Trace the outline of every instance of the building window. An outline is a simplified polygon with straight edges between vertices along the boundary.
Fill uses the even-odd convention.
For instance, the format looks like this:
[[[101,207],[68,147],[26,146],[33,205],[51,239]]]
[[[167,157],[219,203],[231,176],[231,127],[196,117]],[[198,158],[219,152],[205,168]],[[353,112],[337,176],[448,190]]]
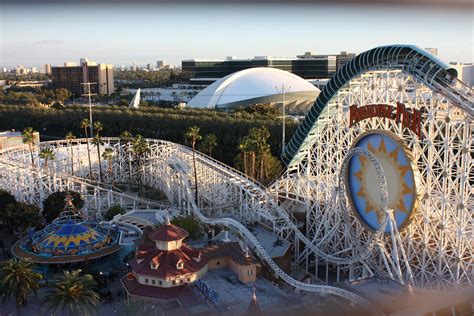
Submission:
[[[155,285],[156,283],[155,279],[152,279],[152,284]]]
[[[159,284],[160,285],[162,285],[162,281],[160,279]]]
[[[148,284],[149,283],[149,279],[147,278],[145,278],[145,283]]]
[[[183,262],[181,261],[180,260],[177,264],[177,269],[182,269],[184,266]]]

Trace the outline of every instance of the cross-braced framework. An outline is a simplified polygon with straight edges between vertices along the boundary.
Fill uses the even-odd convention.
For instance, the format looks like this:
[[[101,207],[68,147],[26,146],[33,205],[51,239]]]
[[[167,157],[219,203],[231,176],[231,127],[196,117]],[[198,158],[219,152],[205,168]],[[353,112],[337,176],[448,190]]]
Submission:
[[[194,179],[192,169],[192,152],[189,148],[169,142],[153,139],[145,139],[150,150],[140,157],[132,153],[130,144],[122,142],[117,138],[103,138],[100,154],[107,148],[113,148],[112,161],[102,161],[102,182],[97,182],[99,170],[97,154],[94,148],[91,154],[91,170],[88,165],[87,143],[91,139],[77,139],[72,142],[66,140],[42,142],[34,149],[33,156],[36,163],[32,166],[28,148],[21,146],[6,149],[0,152],[0,187],[10,190],[19,200],[34,203],[41,207],[44,199],[53,192],[66,189],[80,191],[86,199],[86,207],[99,219],[106,208],[117,203],[135,208],[143,206],[166,209],[172,207],[183,213],[194,212],[201,219],[214,218],[204,222],[231,226],[243,233],[258,256],[264,260],[275,273],[288,283],[303,290],[342,296],[356,303],[366,305],[367,301],[358,295],[347,290],[330,286],[305,284],[293,279],[276,265],[257,239],[244,225],[251,223],[259,223],[283,238],[298,245],[300,239],[315,252],[318,251],[298,229],[292,219],[278,204],[274,197],[266,192],[265,188],[243,174],[201,153],[196,153],[196,164],[199,188],[199,209],[194,201]],[[118,192],[114,188],[113,183],[141,183],[162,190],[167,196],[173,206],[163,204]],[[38,158],[39,150],[49,148],[55,152],[57,158],[46,166],[44,160]]]
[[[293,201],[292,205],[300,205],[299,210],[306,212],[306,235],[327,255],[315,257],[308,248],[300,254],[299,262],[305,262],[308,270],[308,261],[316,260],[316,266],[322,263],[335,266],[338,276],[345,274],[352,279],[368,274],[386,275],[403,283],[412,281],[418,287],[440,289],[452,286],[473,284],[472,258],[473,193],[474,186],[473,161],[473,136],[474,126],[471,116],[444,95],[430,88],[413,76],[401,70],[366,71],[340,88],[330,100],[304,141],[304,148],[300,148],[297,158],[292,161],[285,175],[274,184],[272,189],[281,198]],[[336,254],[340,258],[358,257],[360,250],[373,233],[355,216],[349,204],[336,202],[341,185],[338,173],[349,150],[357,138],[366,131],[389,131],[399,137],[410,152],[417,171],[417,204],[410,222],[397,233],[385,235],[367,258],[347,264],[340,264],[329,257]],[[351,126],[350,117],[350,107],[354,105],[395,104],[402,103],[408,108],[422,111],[421,137],[395,120],[377,116],[366,118]],[[350,220],[343,220],[349,214]]]
[[[320,264],[326,264],[326,276],[330,267],[334,267],[339,281],[373,275],[384,275],[415,287],[435,289],[472,284],[473,196],[473,112],[472,93],[437,64],[411,47],[389,47],[364,53],[346,66],[328,83],[302,125],[288,145],[283,158],[289,163],[285,174],[268,189],[245,175],[201,153],[195,153],[199,196],[196,204],[193,200],[195,185],[191,150],[184,146],[156,139],[146,139],[149,150],[138,156],[131,144],[117,138],[103,138],[98,154],[90,139],[61,140],[41,143],[33,149],[35,165],[31,164],[28,148],[21,146],[5,149],[0,152],[0,186],[12,192],[18,199],[42,206],[42,202],[50,193],[65,189],[79,191],[86,198],[86,207],[98,218],[111,205],[120,204],[131,209],[146,207],[164,209],[172,207],[181,212],[194,213],[204,222],[225,224],[241,230],[258,255],[283,279],[297,288],[340,295],[361,303],[360,297],[331,287],[303,286],[279,270],[251,232],[243,228],[248,223],[258,223],[292,244],[296,267],[300,265],[317,275]],[[353,212],[348,196],[346,173],[350,159],[356,156],[366,156],[375,168],[380,181],[376,183],[383,195],[384,169],[368,149],[352,147],[361,134],[373,130],[389,132],[399,138],[410,155],[416,176],[416,206],[407,225],[398,226],[393,210],[381,208],[380,227],[375,231],[367,228]],[[389,118],[369,117],[351,124],[349,114],[351,105],[386,104],[395,106],[397,102],[404,104],[408,111],[419,110],[422,114],[419,134]],[[121,192],[115,187],[116,183],[144,184],[165,192],[171,206]],[[366,63],[366,56],[382,56],[383,66],[355,71],[356,66]],[[47,163],[38,157],[39,149],[50,148],[56,153],[56,159]],[[101,176],[98,155],[108,148],[112,149],[111,160],[102,160]],[[295,218],[303,212],[306,220],[302,233]],[[392,59],[383,57],[385,52],[403,60],[401,70]],[[88,141],[91,148],[90,155],[87,150]],[[319,109],[315,116],[314,108]]]

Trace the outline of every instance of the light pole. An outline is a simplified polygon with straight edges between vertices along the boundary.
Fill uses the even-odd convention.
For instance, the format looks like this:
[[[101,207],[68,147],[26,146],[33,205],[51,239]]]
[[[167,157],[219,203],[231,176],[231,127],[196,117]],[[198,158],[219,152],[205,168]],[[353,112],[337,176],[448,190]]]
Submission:
[[[88,83],[83,83],[81,84],[85,87],[87,87],[87,93],[82,94],[82,96],[88,96],[89,112],[90,130],[90,134],[92,138],[93,136],[93,128],[92,113],[91,96],[95,95],[95,93],[91,93],[91,85],[96,84],[95,82],[86,82]]]
[[[284,84],[282,84],[281,88],[275,87],[276,91],[280,94],[282,94],[282,117],[281,115],[282,121],[282,153],[284,152],[286,143],[285,141],[286,127],[286,112],[285,99],[285,95],[291,88],[290,86],[286,88]]]

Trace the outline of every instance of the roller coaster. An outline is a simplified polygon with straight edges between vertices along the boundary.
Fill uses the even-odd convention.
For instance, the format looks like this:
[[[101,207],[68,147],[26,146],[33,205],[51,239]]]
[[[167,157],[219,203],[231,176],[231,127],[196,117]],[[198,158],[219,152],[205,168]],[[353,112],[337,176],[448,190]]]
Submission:
[[[245,224],[252,223],[260,225],[291,244],[294,267],[302,268],[317,277],[322,266],[336,270],[337,281],[353,280],[373,276],[387,277],[414,288],[429,290],[442,290],[472,286],[474,273],[472,267],[474,188],[473,153],[474,105],[472,90],[456,79],[455,71],[428,53],[410,45],[395,45],[375,48],[359,55],[337,72],[324,89],[284,151],[282,158],[287,165],[286,172],[267,188],[240,172],[199,152],[195,154],[199,194],[195,201],[193,153],[188,147],[162,140],[146,139],[150,150],[139,158],[131,154],[130,145],[117,138],[103,137],[100,152],[108,148],[113,149],[113,160],[99,162],[97,154],[91,154],[91,171],[88,162],[88,149],[92,139],[81,139],[41,142],[34,149],[35,164],[31,163],[29,150],[24,146],[5,148],[0,153],[0,187],[9,190],[18,200],[42,206],[42,201],[51,193],[60,190],[79,191],[85,197],[85,209],[98,219],[111,206],[119,204],[128,208],[172,208],[184,214],[193,214],[204,223],[226,225],[240,232],[254,252],[283,280],[297,289],[341,296],[358,304],[367,305],[366,299],[348,290],[329,285],[303,283],[293,278],[278,267]],[[161,203],[121,192],[112,183],[142,183],[165,193],[170,204]],[[52,148],[57,158],[47,164],[37,156],[42,148]]]

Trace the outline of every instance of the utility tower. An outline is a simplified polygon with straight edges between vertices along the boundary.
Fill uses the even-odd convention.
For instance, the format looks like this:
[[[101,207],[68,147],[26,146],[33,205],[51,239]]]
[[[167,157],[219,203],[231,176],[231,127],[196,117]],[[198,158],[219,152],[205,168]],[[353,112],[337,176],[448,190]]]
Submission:
[[[98,94],[94,93],[91,93],[91,85],[93,85],[97,83],[95,82],[89,82],[85,83],[80,83],[83,85],[85,93],[81,95],[88,98],[89,110],[90,130],[90,134],[92,138],[93,136],[93,130],[92,111],[91,96],[96,95]]]

